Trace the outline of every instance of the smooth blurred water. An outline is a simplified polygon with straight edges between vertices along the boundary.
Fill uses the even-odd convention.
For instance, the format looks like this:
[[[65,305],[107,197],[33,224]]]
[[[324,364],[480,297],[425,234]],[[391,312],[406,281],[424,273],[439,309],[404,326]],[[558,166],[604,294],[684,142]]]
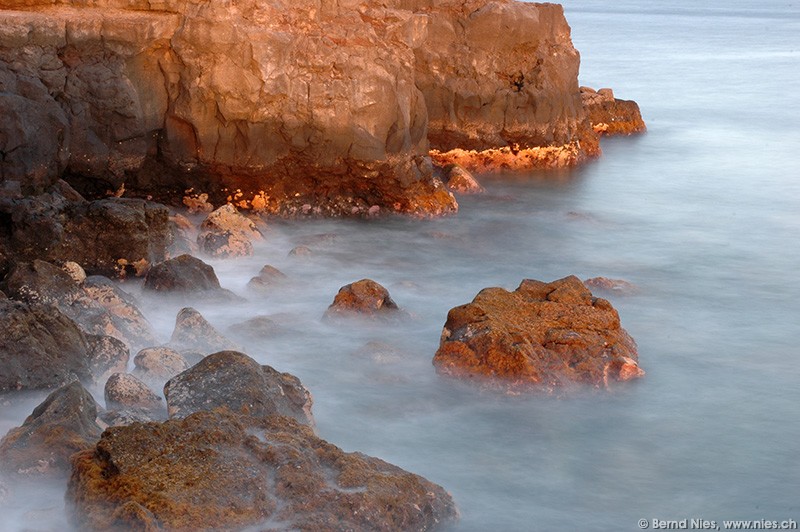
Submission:
[[[486,195],[462,198],[458,216],[426,222],[398,219],[278,223],[254,258],[212,262],[224,286],[246,296],[250,302],[226,306],[196,305],[221,330],[256,314],[276,315],[289,333],[246,348],[258,360],[297,375],[312,392],[319,435],[340,447],[380,457],[441,484],[452,493],[463,515],[455,531],[637,530],[638,519],[800,519],[800,374],[797,343],[800,336],[800,158],[800,106],[795,93],[800,84],[800,7],[797,2],[672,2],[654,7],[650,2],[628,0],[615,2],[565,1],[565,12],[582,58],[581,85],[614,87],[617,97],[638,101],[649,129],[645,136],[605,140],[603,158],[569,172],[483,178]],[[639,286],[636,296],[610,297],[638,346],[646,378],[605,392],[590,391],[564,397],[506,397],[436,377],[431,362],[448,309],[471,300],[481,288],[499,285],[513,290],[524,277],[550,281],[571,274],[625,279]],[[414,319],[402,324],[330,326],[319,320],[340,286],[365,277],[381,282]],[[265,297],[246,291],[246,283],[267,262],[292,277],[289,286]],[[159,302],[144,309],[166,342],[171,332],[178,306]],[[309,244],[315,253],[307,259],[286,256],[306,235],[336,233],[333,243]],[[376,360],[357,353],[369,341],[385,342],[399,353]],[[4,510],[6,522],[25,514],[15,507]]]

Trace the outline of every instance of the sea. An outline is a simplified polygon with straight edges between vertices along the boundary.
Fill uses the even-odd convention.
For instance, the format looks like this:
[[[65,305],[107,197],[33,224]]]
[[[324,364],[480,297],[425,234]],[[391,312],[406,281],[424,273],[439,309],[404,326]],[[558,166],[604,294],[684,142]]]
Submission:
[[[800,98],[800,2],[792,0],[672,2],[564,0],[563,5],[581,61],[580,85],[613,88],[617,98],[637,100],[649,130],[640,136],[604,139],[602,157],[576,169],[511,175],[479,176],[486,194],[459,197],[459,214],[430,221],[399,218],[274,222],[251,258],[211,261],[223,286],[247,299],[234,304],[199,303],[195,306],[219,331],[257,315],[270,316],[285,332],[262,341],[245,343],[246,351],[260,362],[297,375],[312,393],[318,435],[347,451],[360,451],[403,467],[445,487],[457,503],[461,517],[448,531],[622,531],[708,523],[725,530],[727,520],[775,521],[779,525],[800,522]],[[620,313],[622,325],[636,341],[645,377],[604,390],[580,389],[558,394],[507,395],[438,376],[431,362],[449,309],[468,302],[485,286],[515,287],[525,278],[553,281],[569,275],[622,279],[637,286],[633,293],[603,293]],[[66,530],[62,484],[26,486],[5,480],[9,493],[0,499],[0,530]],[[400,322],[331,324],[320,319],[340,287],[366,277],[381,283],[411,318]],[[131,282],[123,287],[142,297],[142,308],[163,341],[168,341],[180,304],[149,299]],[[288,275],[287,285],[263,295],[247,288],[247,282],[267,263]],[[0,431],[20,424],[42,397],[0,407]],[[311,255],[289,255],[296,245],[308,245]]]

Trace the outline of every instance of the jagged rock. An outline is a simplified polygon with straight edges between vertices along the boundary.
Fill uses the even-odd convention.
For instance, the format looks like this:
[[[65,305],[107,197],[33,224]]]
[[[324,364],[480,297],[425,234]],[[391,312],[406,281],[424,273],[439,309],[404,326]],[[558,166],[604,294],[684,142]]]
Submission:
[[[461,166],[454,164],[450,164],[442,169],[445,177],[444,180],[448,189],[454,192],[464,194],[474,194],[484,192],[484,189],[470,172]]]
[[[577,277],[572,276],[549,283],[525,279],[513,293],[500,288],[488,288],[481,291],[471,303],[451,309],[443,330],[440,345],[433,362],[439,373],[456,377],[483,378],[487,384],[510,388],[542,388],[551,390],[573,382],[605,387],[614,381],[622,381],[642,376],[644,372],[639,368],[635,341],[620,326],[619,316],[608,301],[594,297]]]
[[[54,391],[27,417],[22,426],[11,430],[0,442],[0,467],[7,472],[36,475],[66,475],[70,470],[70,457],[73,453],[94,446],[103,430],[96,424],[97,406],[90,393],[83,388],[79,382],[75,381]]]
[[[53,306],[32,305],[7,299],[0,299],[0,329],[3,333],[0,337],[0,392],[21,389],[44,389],[62,386],[76,377],[85,382],[91,382],[88,352],[89,348],[84,334],[74,322]]]
[[[616,279],[612,279],[604,277],[595,277],[584,280],[584,284],[590,289],[594,289],[616,294],[629,295],[634,294],[638,291],[638,287],[632,283],[624,280]]]
[[[606,88],[597,90],[587,87],[580,87],[582,101],[594,131],[602,135],[629,135],[646,131],[646,126],[642,118],[637,102],[616,99],[611,89]]]
[[[163,410],[163,400],[158,396],[144,383],[131,374],[123,373],[114,373],[107,381],[104,388],[104,397],[107,408],[111,410],[128,409],[148,411],[154,411]]]
[[[135,368],[132,373],[135,376],[156,389],[160,389],[171,378],[189,368],[190,365],[184,356],[180,353],[167,347],[153,347],[143,349],[137,353],[134,359]]]
[[[277,528],[288,530],[433,530],[458,518],[451,496],[439,486],[381,460],[358,453],[347,453],[314,435],[310,428],[280,415],[263,418],[241,417],[225,411],[199,412],[183,419],[107,429],[95,449],[76,455],[66,498],[74,526],[84,530],[126,529],[208,530],[213,529]]]
[[[361,317],[369,319],[383,319],[400,317],[406,315],[391,298],[388,291],[381,285],[370,279],[362,279],[362,280],[343,286],[339,291],[325,313],[324,319],[328,320],[352,317]]]
[[[311,394],[295,376],[277,371],[269,366],[262,366],[245,354],[234,351],[222,351],[208,356],[196,365],[168,381],[164,388],[170,417],[185,417],[195,412],[209,410],[219,407],[226,407],[232,411],[257,417],[277,414],[294,418],[304,424],[313,425]]]
[[[142,200],[119,198],[111,198],[89,202],[68,200],[57,191],[39,196],[16,199],[0,199],[0,216],[7,228],[7,233],[0,234],[0,240],[5,240],[5,247],[13,252],[14,259],[20,262],[30,262],[37,259],[55,263],[76,262],[89,274],[99,274],[112,277],[134,272],[134,263],[163,261],[169,237],[167,208],[162,205]],[[0,26],[4,13],[0,10]]]
[[[265,265],[260,271],[258,275],[252,278],[248,283],[247,288],[262,293],[267,293],[277,286],[285,283],[289,278],[282,272],[276,268],[270,265]]]
[[[109,279],[101,276],[89,276],[82,285],[82,296],[104,309],[108,314],[108,318],[100,320],[100,325],[106,334],[121,340],[131,349],[135,349],[157,343],[151,325],[138,308],[139,303],[135,298],[120,288],[116,283]]]
[[[272,319],[266,316],[257,316],[240,323],[229,326],[229,331],[237,337],[242,337],[252,340],[259,340],[272,337],[284,333],[286,329]]]
[[[121,341],[113,337],[104,335],[86,335],[87,343],[89,347],[89,366],[95,383],[100,384],[105,383],[112,374],[125,372],[127,369],[130,353],[126,345]]]
[[[182,351],[187,350],[194,350],[204,353],[209,353],[221,350],[232,349],[240,349],[236,344],[228,339],[219,332],[196,310],[189,306],[180,310],[176,318],[176,322],[170,342],[170,346]]]

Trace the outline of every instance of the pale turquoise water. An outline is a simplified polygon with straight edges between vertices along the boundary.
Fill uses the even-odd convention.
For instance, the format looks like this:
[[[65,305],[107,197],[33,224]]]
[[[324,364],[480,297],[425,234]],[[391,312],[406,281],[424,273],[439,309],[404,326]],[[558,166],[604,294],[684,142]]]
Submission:
[[[198,306],[220,328],[256,314],[291,313],[285,320],[296,332],[247,349],[262,361],[298,375],[314,394],[319,435],[342,447],[381,457],[443,485],[454,495],[463,516],[456,530],[637,530],[638,519],[800,519],[800,372],[797,343],[800,332],[800,104],[795,93],[800,84],[800,2],[673,2],[655,7],[646,2],[569,2],[565,5],[575,44],[582,54],[581,84],[613,87],[618,97],[638,100],[650,130],[645,136],[605,141],[603,158],[574,172],[485,180],[487,195],[461,199],[461,212],[456,217],[428,222],[402,220],[317,222],[278,226],[253,259],[214,263],[224,285],[254,300],[225,308]],[[621,277],[640,286],[639,295],[612,298],[626,328],[638,342],[645,379],[609,392],[564,398],[495,396],[436,378],[431,362],[448,309],[471,299],[484,286],[514,287],[525,277],[552,280],[568,275]],[[387,286],[396,301],[418,317],[399,326],[334,328],[318,322],[339,286],[367,276]],[[295,287],[262,299],[246,293],[245,282],[268,262],[294,278]],[[317,247],[307,262],[286,257],[301,235],[336,232],[336,243]],[[403,353],[400,359],[379,363],[353,354],[370,339],[386,342]],[[164,305],[147,310],[166,341],[178,307]],[[5,512],[6,520],[24,513],[14,507]]]

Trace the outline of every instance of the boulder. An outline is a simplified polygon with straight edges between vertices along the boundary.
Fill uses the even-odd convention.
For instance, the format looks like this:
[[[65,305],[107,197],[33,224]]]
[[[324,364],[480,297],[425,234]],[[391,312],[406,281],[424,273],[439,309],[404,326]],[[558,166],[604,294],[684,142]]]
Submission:
[[[608,301],[594,297],[577,277],[571,276],[549,283],[525,279],[513,293],[500,288],[488,288],[481,291],[471,303],[451,309],[443,330],[439,347],[433,362],[440,374],[465,378],[478,378],[489,385],[513,389],[537,389],[552,390],[574,382],[607,388],[613,381],[624,381],[645,375],[638,365],[637,345],[621,326],[618,314]]]
[[[288,254],[289,257],[303,258],[307,258],[313,255],[312,249],[307,246],[303,245],[298,245],[291,249]]]
[[[87,343],[89,347],[89,365],[93,378],[95,384],[104,384],[112,374],[119,373],[127,371],[128,362],[130,357],[130,353],[126,345],[121,341],[114,337],[103,335],[86,335]]]
[[[643,120],[638,104],[633,101],[616,99],[612,90],[608,88],[597,90],[587,87],[580,87],[582,102],[594,131],[601,135],[628,135],[646,132],[646,126]]]
[[[263,235],[254,222],[243,215],[231,204],[226,204],[210,213],[203,221],[200,226],[201,233],[229,233],[240,236],[249,241],[258,241],[263,240]]]
[[[324,315],[324,319],[329,320],[352,317],[360,317],[368,319],[388,319],[402,317],[404,313],[391,298],[387,289],[371,279],[362,279],[362,280],[343,286],[336,295],[333,302],[328,308]]]
[[[261,293],[266,293],[278,286],[286,283],[288,278],[285,274],[276,268],[270,265],[265,265],[260,271],[258,275],[252,278],[247,285],[248,289]]]
[[[32,305],[7,299],[0,299],[0,329],[3,333],[0,337],[0,392],[21,389],[45,389],[59,387],[77,378],[85,382],[91,382],[89,347],[85,335],[75,323],[55,307],[51,306]]]
[[[33,304],[52,304],[67,308],[78,298],[80,291],[78,284],[67,272],[55,265],[35,258],[32,262],[18,262],[10,272],[3,282],[3,287],[7,295],[11,298]]]
[[[235,412],[258,417],[276,414],[291,417],[304,424],[313,425],[311,394],[294,375],[281,373],[269,366],[262,366],[245,354],[234,351],[222,351],[208,356],[191,368],[168,381],[164,388],[170,417],[185,417],[195,412],[223,407]]]
[[[166,382],[171,378],[189,368],[190,364],[182,354],[170,348],[161,346],[146,348],[139,351],[134,358],[134,363],[135,367],[132,374],[146,383],[156,389],[161,389]]]
[[[89,276],[81,286],[81,298],[85,307],[100,307],[105,310],[106,316],[102,316],[94,327],[86,327],[90,330],[99,330],[122,341],[131,349],[136,349],[156,343],[156,339],[151,325],[138,308],[139,302],[132,296],[123,290],[117,283],[103,276]]]
[[[67,199],[57,191],[38,196],[15,199],[0,199],[0,217],[7,226],[7,233],[0,235],[0,240],[6,240],[5,246],[19,262],[30,262],[36,259],[57,263],[72,261],[80,265],[87,273],[105,275],[111,277],[136,273],[135,264],[164,260],[169,237],[167,207],[149,201],[121,198],[111,198],[87,202]]]
[[[222,232],[203,232],[197,238],[198,249],[205,254],[211,257],[218,258],[244,257],[253,255],[253,247],[251,241],[239,234],[228,231]]]
[[[145,278],[144,290],[161,294],[169,294],[181,297],[190,296],[222,300],[239,300],[238,296],[229,291],[222,288],[212,266],[195,257],[186,254],[152,265]]]
[[[66,476],[70,470],[70,456],[77,451],[93,447],[103,432],[96,422],[97,406],[90,393],[83,388],[76,380],[51,393],[26,419],[21,427],[12,429],[0,442],[0,466],[4,471],[21,474]]]
[[[64,271],[72,278],[74,282],[80,285],[86,280],[87,276],[85,271],[78,263],[71,261],[67,261],[61,266]]]
[[[274,320],[267,316],[257,316],[243,322],[231,325],[228,330],[237,337],[243,337],[249,340],[260,340],[276,336],[286,332],[285,328]]]
[[[115,373],[106,381],[104,389],[104,397],[107,410],[137,410],[149,412],[159,411],[164,409],[162,398],[158,396],[144,383],[131,374],[125,373]]]
[[[176,318],[176,323],[169,344],[172,348],[182,351],[197,351],[203,353],[209,353],[221,350],[239,348],[236,344],[225,337],[215,328],[194,308],[187,307],[180,310]]]
[[[457,518],[457,511],[450,495],[441,487],[379,459],[359,453],[347,453],[314,435],[311,429],[288,417],[274,416],[263,418],[243,417],[217,409],[163,422],[109,428],[94,449],[76,455],[66,497],[73,524],[81,530],[137,529],[198,530],[280,529],[285,530],[430,530],[442,527]]]
[[[471,172],[456,164],[451,164],[446,166],[442,170],[444,176],[444,180],[448,189],[453,192],[461,194],[475,194],[484,192],[485,190],[478,182]]]

